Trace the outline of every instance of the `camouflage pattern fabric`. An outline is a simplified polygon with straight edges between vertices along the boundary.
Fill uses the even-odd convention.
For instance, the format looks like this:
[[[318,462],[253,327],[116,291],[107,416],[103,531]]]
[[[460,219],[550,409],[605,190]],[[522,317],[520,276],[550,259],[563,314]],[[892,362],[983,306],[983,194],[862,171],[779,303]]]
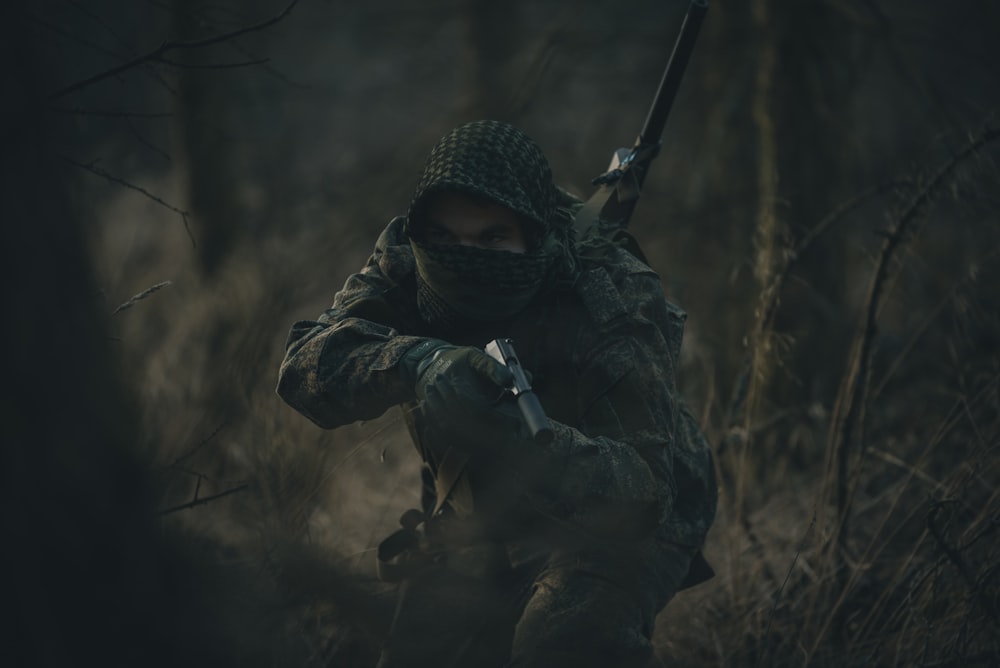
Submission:
[[[525,587],[538,595],[521,602],[509,622],[523,640],[521,665],[555,665],[562,651],[571,666],[577,651],[603,657],[620,652],[638,658],[651,653],[649,639],[655,614],[678,588],[713,519],[716,502],[714,471],[708,446],[676,392],[674,374],[682,333],[684,313],[664,299],[657,275],[620,249],[607,248],[584,259],[576,286],[551,292],[510,322],[461,333],[452,343],[479,346],[495,336],[512,336],[558,437],[544,449],[544,476],[526,475],[522,461],[470,463],[447,506],[453,517],[480,523],[484,533],[505,550],[513,573],[529,573]],[[435,440],[435,430],[423,418],[412,387],[401,378],[397,365],[405,353],[431,335],[416,309],[415,261],[400,218],[384,230],[366,267],[349,278],[330,308],[315,320],[296,323],[291,331],[277,391],[292,406],[325,429],[375,417],[399,403],[427,469],[423,491],[425,511],[434,506],[434,473],[447,444]],[[416,644],[429,603],[414,593],[393,635],[396,646]],[[423,665],[406,661],[414,654],[386,652],[383,667]],[[474,619],[473,610],[461,611],[463,598],[442,593],[459,619]],[[553,640],[535,662],[525,648],[541,636]],[[551,626],[545,619],[565,619],[566,625]],[[415,582],[406,586],[422,592],[428,588]],[[441,599],[432,597],[434,611],[441,611]]]
[[[575,289],[552,293],[499,330],[486,326],[484,332],[467,332],[451,343],[480,345],[497,336],[513,336],[524,366],[535,375],[534,386],[552,420],[558,437],[549,447],[551,487],[534,491],[529,503],[549,503],[562,509],[552,518],[570,524],[613,504],[639,506],[654,501],[668,541],[699,546],[714,516],[716,498],[714,472],[708,447],[676,391],[674,372],[683,326],[684,313],[663,298],[658,277],[645,265],[619,250],[600,265],[587,262]],[[413,388],[404,382],[396,366],[405,353],[431,334],[416,312],[414,261],[401,219],[395,219],[383,232],[365,269],[349,278],[330,308],[317,319],[293,325],[279,376],[278,393],[292,406],[321,427],[331,428],[381,415],[392,406],[403,405],[425,459],[442,449],[427,442]],[[517,485],[518,470],[495,471]]]
[[[474,665],[561,666],[641,666],[651,655],[650,638],[654,617],[681,585],[715,515],[716,490],[710,449],[676,391],[675,374],[685,314],[663,297],[659,278],[649,267],[615,245],[594,238],[574,243],[571,223],[574,201],[553,185],[547,162],[534,142],[504,123],[474,122],[451,132],[433,149],[406,218],[396,219],[383,231],[365,268],[348,279],[331,307],[313,321],[296,322],[290,334],[276,389],[285,401],[325,429],[375,417],[399,404],[424,465],[422,506],[447,558],[441,569],[404,582],[402,604],[380,665],[384,668],[447,663],[455,647],[427,624],[428,619],[454,618],[456,643],[474,636],[475,598],[449,590],[448,583],[463,582],[462,556],[483,549],[503,556],[494,572],[477,575],[471,588],[500,595],[498,641],[475,643],[483,652]],[[497,336],[512,338],[556,435],[550,445],[505,447],[502,454],[479,452],[464,459],[443,503],[443,515],[429,516],[436,503],[434,482],[454,451],[476,452],[475,444],[459,445],[425,414],[399,364],[409,351],[433,339],[480,348]],[[418,229],[427,197],[444,190],[472,193],[508,207],[539,227],[537,243],[525,256],[422,246]],[[431,257],[438,268],[474,263],[474,274],[495,274],[496,284],[527,296],[504,305],[491,318],[489,290],[480,285],[482,313],[466,313],[451,289],[476,282],[426,269]],[[439,299],[432,303],[448,317],[428,317],[427,285]],[[527,262],[532,271],[503,276]]]

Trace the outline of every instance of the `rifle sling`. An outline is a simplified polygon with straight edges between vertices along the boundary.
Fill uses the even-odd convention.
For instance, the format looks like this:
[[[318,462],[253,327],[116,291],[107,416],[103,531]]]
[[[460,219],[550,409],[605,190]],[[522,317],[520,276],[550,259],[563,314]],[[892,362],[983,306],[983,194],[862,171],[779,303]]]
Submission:
[[[605,209],[611,197],[615,195],[615,184],[602,184],[583,205],[576,214],[574,222],[577,240],[584,239],[589,232],[596,229],[601,218],[602,209]]]
[[[450,446],[438,467],[435,481],[436,503],[430,516],[436,516],[441,510],[450,497],[463,472],[470,458],[469,454]]]

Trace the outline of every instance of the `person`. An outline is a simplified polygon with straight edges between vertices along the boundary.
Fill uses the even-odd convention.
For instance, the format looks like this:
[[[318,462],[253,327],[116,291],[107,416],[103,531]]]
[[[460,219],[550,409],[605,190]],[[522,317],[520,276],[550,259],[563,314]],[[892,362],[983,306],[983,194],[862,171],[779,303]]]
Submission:
[[[535,142],[510,124],[479,120],[449,131],[432,149],[406,215],[392,220],[379,237],[368,263],[335,295],[332,306],[316,319],[293,324],[279,375],[278,395],[323,429],[376,417],[399,404],[423,464],[422,507],[403,514],[402,528],[379,547],[383,576],[400,582],[398,604],[378,665],[382,668],[406,666],[644,666],[656,661],[651,642],[654,618],[675,592],[712,574],[700,551],[717,507],[714,470],[709,447],[676,391],[675,378],[685,314],[665,299],[655,271],[616,244],[592,234],[576,240],[572,222],[581,202],[555,185],[545,156]],[[511,370],[484,352],[484,346],[499,337],[511,339],[549,421],[554,438],[543,444],[532,439],[510,393]]]

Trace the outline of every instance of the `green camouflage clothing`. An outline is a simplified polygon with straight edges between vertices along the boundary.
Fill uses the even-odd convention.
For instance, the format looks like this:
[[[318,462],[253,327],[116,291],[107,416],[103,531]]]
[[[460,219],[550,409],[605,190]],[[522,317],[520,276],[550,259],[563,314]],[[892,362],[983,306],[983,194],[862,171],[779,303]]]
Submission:
[[[552,261],[553,277],[520,312],[498,321],[439,322],[422,316],[419,277],[406,218],[397,218],[383,231],[365,268],[350,278],[321,317],[292,326],[277,389],[283,399],[322,428],[330,428],[377,417],[394,405],[402,405],[410,432],[425,464],[423,504],[425,514],[436,507],[435,480],[453,448],[423,413],[411,381],[405,381],[399,365],[409,351],[433,338],[480,348],[496,337],[511,337],[556,435],[551,444],[506,452],[503,457],[469,456],[449,492],[438,528],[449,542],[470,545],[452,549],[447,571],[415,578],[407,587],[418,603],[397,615],[396,654],[387,647],[380,666],[422,665],[441,652],[418,650],[429,620],[446,613],[431,601],[444,582],[460,582],[485,562],[476,551],[484,544],[500,550],[503,575],[472,578],[510,598],[489,608],[511,623],[506,626],[465,609],[458,594],[449,599],[456,638],[490,627],[495,643],[475,642],[484,655],[457,665],[524,665],[640,665],[649,655],[653,618],[681,585],[713,519],[716,505],[714,471],[709,448],[675,390],[675,372],[683,332],[684,312],[664,299],[659,278],[649,267],[614,245],[597,241],[572,246],[566,226],[553,222],[552,201],[542,196],[549,213],[525,216],[548,221],[539,234],[540,248],[557,236],[568,252],[564,262]],[[476,180],[460,170],[439,170],[448,179],[463,178],[460,189],[473,192]],[[426,178],[422,190],[456,186]]]
[[[707,445],[678,397],[674,377],[685,314],[664,299],[657,274],[623,251],[614,251],[600,262],[586,259],[575,289],[549,294],[513,320],[495,326],[487,335],[468,334],[451,343],[481,345],[498,336],[513,337],[524,367],[533,374],[533,386],[554,425],[558,437],[548,447],[561,470],[548,491],[555,505],[564,507],[557,515],[571,520],[574,512],[608,503],[641,505],[651,500],[657,504],[665,538],[684,545],[700,546],[714,517],[716,495],[713,470]],[[403,381],[397,366],[404,353],[431,334],[416,313],[413,255],[403,229],[403,219],[396,219],[384,230],[365,269],[350,277],[330,308],[315,321],[296,322],[290,334],[277,390],[284,400],[318,425],[327,429],[378,416],[399,403],[418,439],[422,428],[413,388]],[[432,469],[442,446],[418,441],[418,448]]]

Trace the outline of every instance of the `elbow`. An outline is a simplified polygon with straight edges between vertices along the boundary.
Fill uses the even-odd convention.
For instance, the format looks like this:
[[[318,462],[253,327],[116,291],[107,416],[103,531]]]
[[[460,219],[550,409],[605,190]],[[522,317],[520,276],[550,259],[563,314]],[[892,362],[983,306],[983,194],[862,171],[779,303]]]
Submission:
[[[277,395],[288,405],[307,418],[322,429],[331,429],[347,424],[351,420],[344,420],[338,415],[332,402],[328,400],[316,382],[310,382],[309,378],[305,377],[293,365],[286,363],[280,367],[276,389]]]

